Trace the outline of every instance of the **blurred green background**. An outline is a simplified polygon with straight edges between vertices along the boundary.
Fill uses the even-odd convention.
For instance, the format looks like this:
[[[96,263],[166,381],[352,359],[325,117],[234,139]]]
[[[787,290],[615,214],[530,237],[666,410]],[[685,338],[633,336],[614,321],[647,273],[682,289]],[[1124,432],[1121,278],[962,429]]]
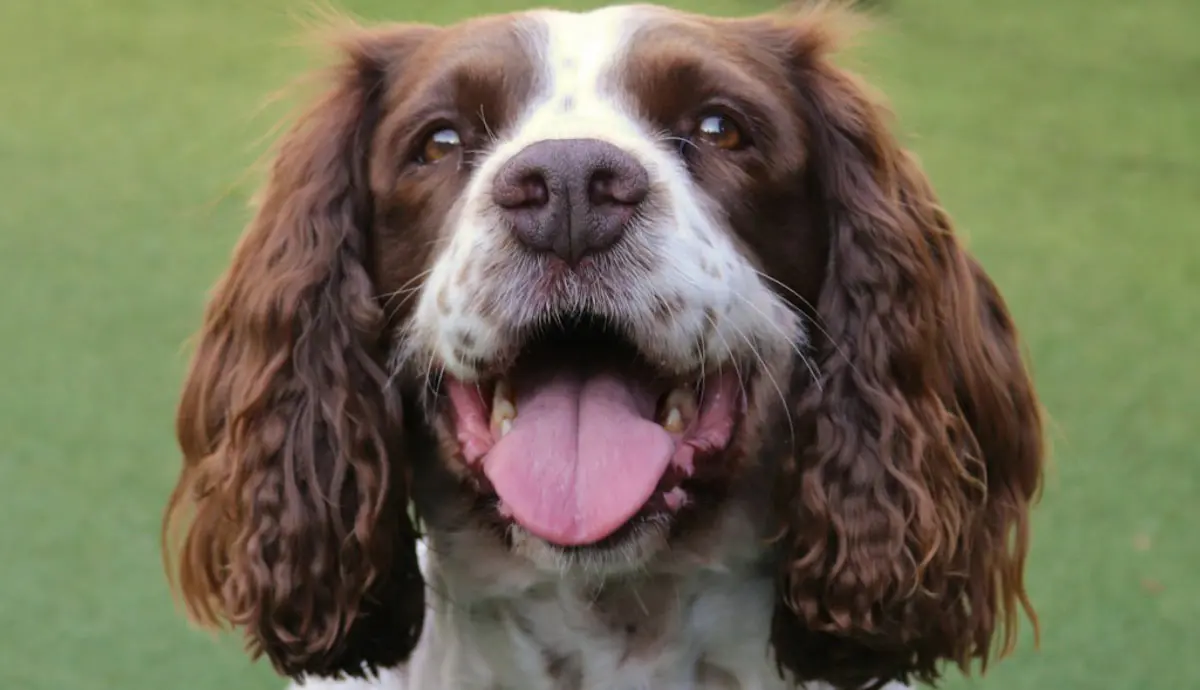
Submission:
[[[274,0],[5,0],[0,3],[0,637],[0,689],[61,690],[280,688],[265,666],[250,667],[232,638],[218,641],[190,629],[173,607],[159,567],[158,514],[178,468],[171,424],[189,334],[198,324],[203,299],[241,229],[255,178],[247,173],[280,111],[259,109],[266,96],[311,64],[310,54],[293,47],[303,3]],[[1041,652],[1027,644],[980,682],[951,681],[948,686],[1005,689],[1200,689],[1200,434],[1200,99],[1200,3],[1195,0],[893,0],[873,3],[882,21],[852,60],[892,98],[902,128],[976,252],[1002,287],[1028,339],[1041,392],[1052,416],[1056,463],[1038,519],[1029,582],[1045,628]],[[448,20],[518,5],[490,0],[392,1],[340,3],[366,19]],[[762,0],[690,0],[690,8],[729,15],[767,9]]]

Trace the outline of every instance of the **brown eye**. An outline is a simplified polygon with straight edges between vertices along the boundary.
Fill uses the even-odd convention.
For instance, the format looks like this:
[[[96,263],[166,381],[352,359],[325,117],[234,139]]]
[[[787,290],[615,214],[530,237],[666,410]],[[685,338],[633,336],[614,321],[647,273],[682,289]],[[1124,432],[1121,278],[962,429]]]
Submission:
[[[459,134],[452,128],[443,128],[432,133],[425,141],[418,157],[420,163],[434,163],[452,154],[462,146],[462,141]]]
[[[744,140],[743,133],[736,123],[730,117],[720,114],[711,114],[702,118],[697,125],[694,134],[694,138],[715,147],[726,150],[733,150],[742,147]]]

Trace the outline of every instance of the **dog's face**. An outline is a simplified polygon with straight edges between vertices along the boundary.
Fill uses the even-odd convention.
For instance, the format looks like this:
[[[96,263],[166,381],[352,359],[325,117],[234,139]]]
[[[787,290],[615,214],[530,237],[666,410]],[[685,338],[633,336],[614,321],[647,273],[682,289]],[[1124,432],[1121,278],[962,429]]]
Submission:
[[[390,299],[392,369],[423,384],[443,436],[444,455],[480,499],[476,511],[523,553],[557,569],[565,552],[601,568],[639,567],[668,543],[676,517],[695,509],[711,512],[758,427],[765,387],[778,408],[794,356],[808,344],[801,318],[752,248],[766,208],[786,223],[773,230],[811,243],[804,250],[818,256],[825,251],[806,225],[809,215],[790,183],[803,163],[802,120],[787,103],[788,67],[739,26],[639,6],[583,15],[553,12],[472,22],[426,38],[409,62],[437,65],[395,82],[371,152],[375,199],[386,212],[376,225],[378,290]],[[812,275],[783,276],[815,297],[823,262],[811,261]],[[423,258],[412,265],[413,224],[425,229]]]
[[[284,140],[258,213],[214,299],[180,409],[179,437],[188,461],[171,506],[196,505],[182,552],[181,585],[200,619],[230,618],[285,672],[326,673],[403,660],[419,635],[423,590],[413,555],[409,502],[432,530],[470,531],[536,568],[556,572],[578,562],[601,575],[648,568],[682,540],[720,539],[716,518],[731,509],[756,511],[777,540],[780,585],[773,642],[779,663],[796,676],[849,684],[910,673],[933,678],[938,660],[985,655],[994,627],[1016,617],[1027,507],[1040,477],[1040,425],[1035,399],[1004,304],[980,267],[962,251],[925,178],[888,133],[881,108],[827,57],[835,29],[831,15],[714,20],[647,5],[577,14],[545,11],[478,19],[449,27],[405,26],[349,33],[333,87]],[[751,476],[774,489],[757,496],[738,490]]]

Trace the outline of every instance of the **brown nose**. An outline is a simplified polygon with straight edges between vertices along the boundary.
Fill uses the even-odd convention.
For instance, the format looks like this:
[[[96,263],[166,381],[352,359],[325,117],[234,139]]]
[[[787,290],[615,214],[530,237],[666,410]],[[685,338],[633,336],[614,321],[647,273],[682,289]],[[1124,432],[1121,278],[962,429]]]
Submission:
[[[629,154],[612,144],[594,139],[543,140],[530,145],[506,162],[496,175],[492,197],[502,211],[515,237],[529,249],[539,252],[552,252],[569,264],[575,264],[586,255],[603,251],[616,243],[628,228],[649,191],[649,177],[646,169]]]

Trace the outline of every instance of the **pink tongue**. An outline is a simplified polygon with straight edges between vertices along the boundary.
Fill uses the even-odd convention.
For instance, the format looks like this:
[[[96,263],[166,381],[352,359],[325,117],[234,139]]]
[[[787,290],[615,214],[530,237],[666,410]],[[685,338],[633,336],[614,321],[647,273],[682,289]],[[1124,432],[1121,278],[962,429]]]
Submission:
[[[609,536],[634,516],[653,494],[672,457],[675,445],[670,435],[652,419],[656,402],[652,392],[634,379],[611,372],[558,371],[542,381],[517,382],[517,415],[512,431],[497,442],[484,459],[484,471],[516,521],[539,538],[564,546],[590,544]]]

